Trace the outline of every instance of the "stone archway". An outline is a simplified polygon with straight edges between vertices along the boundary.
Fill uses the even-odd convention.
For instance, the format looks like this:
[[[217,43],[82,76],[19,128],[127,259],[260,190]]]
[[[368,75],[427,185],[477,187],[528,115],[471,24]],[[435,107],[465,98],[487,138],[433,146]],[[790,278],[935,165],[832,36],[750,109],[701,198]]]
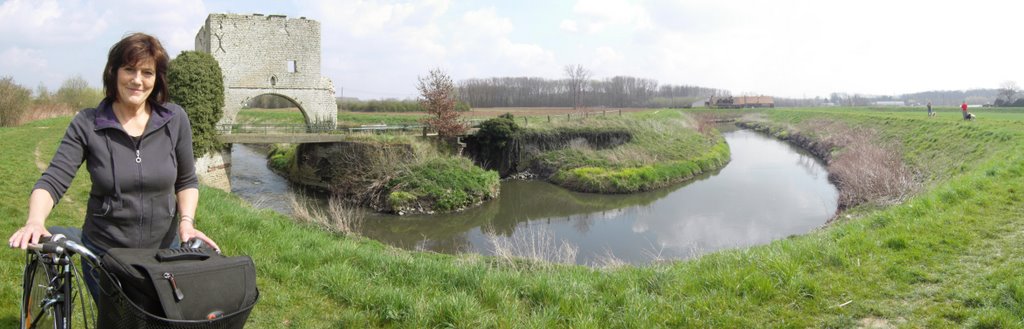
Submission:
[[[264,15],[210,14],[195,37],[195,50],[209,53],[218,61],[223,75],[225,91],[225,106],[219,124],[233,124],[240,110],[249,99],[264,94],[274,94],[287,98],[297,105],[305,117],[307,127],[319,123],[333,128],[337,121],[337,109],[334,86],[330,79],[321,76],[321,31],[319,22],[301,17],[297,19],[290,19],[282,15]],[[202,183],[231,192],[229,173],[231,165],[230,145],[227,149],[200,157],[196,162],[196,171]]]
[[[307,127],[314,124],[334,126],[337,119],[337,106],[334,96],[335,90],[331,80],[321,75],[320,23],[306,18],[290,19],[282,15],[264,15],[210,14],[196,36],[196,50],[210,53],[218,62],[223,73],[225,92],[225,106],[220,124],[233,124],[238,113],[249,99],[264,94],[275,94],[289,99],[299,107],[306,119]]]
[[[276,90],[248,89],[243,89],[227,94],[225,98],[224,118],[221,123],[225,122],[230,110],[231,116],[230,122],[234,123],[239,112],[253,99],[259,96],[266,95],[272,95],[286,99],[298,108],[302,115],[305,123],[308,128],[315,124],[326,121],[331,121],[331,124],[336,123],[336,113],[323,114],[309,109],[307,105],[311,102],[309,96],[315,97],[316,95],[307,95],[301,91],[291,91],[286,94]],[[324,115],[335,117],[334,121],[323,119]]]
[[[284,100],[293,107],[298,109],[303,118],[303,123],[308,127],[315,122],[315,119],[309,116],[303,106],[299,104],[299,101],[288,96],[277,93],[264,93],[249,97],[248,97],[241,101],[242,107],[236,115],[236,123],[239,118],[238,116],[244,111],[246,111],[246,105],[249,108],[266,108],[264,107],[254,105],[254,101],[258,100],[262,97],[268,96],[272,96],[275,98],[279,98]],[[272,102],[272,104],[265,104],[272,106],[269,108],[280,108],[281,102]],[[261,105],[259,102],[257,105]]]

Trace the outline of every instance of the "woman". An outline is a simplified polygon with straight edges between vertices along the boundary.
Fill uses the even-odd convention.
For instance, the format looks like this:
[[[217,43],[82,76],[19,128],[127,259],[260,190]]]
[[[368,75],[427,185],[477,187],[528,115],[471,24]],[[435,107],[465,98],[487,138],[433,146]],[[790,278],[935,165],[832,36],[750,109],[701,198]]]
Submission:
[[[82,243],[100,256],[111,248],[165,248],[177,246],[180,241],[197,238],[218,250],[216,243],[195,227],[195,213],[198,201],[198,183],[194,167],[191,127],[187,115],[180,106],[167,102],[169,97],[165,78],[169,60],[167,53],[155,37],[136,32],[125,37],[111,48],[103,74],[105,98],[96,108],[80,111],[71,122],[49,166],[35,185],[29,199],[28,220],[9,239],[10,247],[26,249],[29,243],[37,243],[40,237],[51,235],[44,224],[51,210],[67,190],[81,164],[85,161],[92,183],[82,234]]]

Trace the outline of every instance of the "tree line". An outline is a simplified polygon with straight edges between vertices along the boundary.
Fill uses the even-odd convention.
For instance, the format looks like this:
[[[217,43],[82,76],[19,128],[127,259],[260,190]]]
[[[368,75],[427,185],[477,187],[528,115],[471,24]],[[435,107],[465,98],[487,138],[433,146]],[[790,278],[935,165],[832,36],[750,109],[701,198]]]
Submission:
[[[365,101],[351,98],[339,98],[336,101],[339,111],[362,112],[428,112],[428,109],[422,106],[421,101],[413,99],[400,100],[396,99],[368,100]],[[454,105],[455,111],[460,112],[470,111],[470,106],[465,102],[457,99]]]
[[[52,92],[43,84],[38,85],[34,91],[15,82],[11,76],[0,77],[0,126],[14,126],[30,121],[72,114],[82,109],[97,106],[104,96],[102,89],[91,87],[87,81],[80,76],[75,76],[65,80],[56,92]]]
[[[618,76],[601,80],[589,79],[588,75],[575,72],[568,79],[550,79],[531,77],[500,77],[469,79],[460,81],[457,86],[459,98],[474,107],[576,107],[580,106],[593,107],[689,107],[694,101],[716,95],[729,95],[728,91],[719,89],[685,85],[659,85],[656,80],[626,76]]]

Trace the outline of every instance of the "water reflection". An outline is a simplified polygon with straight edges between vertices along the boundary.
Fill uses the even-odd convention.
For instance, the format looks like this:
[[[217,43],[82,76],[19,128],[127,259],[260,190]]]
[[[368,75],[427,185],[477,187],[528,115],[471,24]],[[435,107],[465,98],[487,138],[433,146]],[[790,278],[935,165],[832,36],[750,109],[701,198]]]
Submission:
[[[270,171],[267,166],[266,152],[257,148],[260,146],[252,146],[241,144],[233,144],[231,150],[232,163],[230,173],[230,177],[232,193],[240,196],[259,208],[268,208],[286,214],[291,214],[291,207],[287,196],[292,190],[288,181],[284,178]]]
[[[719,172],[708,174],[686,184],[648,192],[625,195],[604,195],[572,192],[547,183],[534,181],[510,181],[502,183],[500,198],[460,213],[441,215],[408,216],[370,215],[364,222],[361,234],[403,248],[451,253],[472,252],[490,254],[492,248],[486,235],[513,237],[526,231],[526,227],[546,230],[562,241],[578,246],[577,263],[588,264],[599,262],[610,255],[627,263],[642,264],[661,259],[682,259],[721,249],[756,245],[795,234],[802,234],[824,223],[836,210],[837,192],[827,181],[827,173],[819,161],[797,148],[750,131],[738,130],[724,133],[732,153],[732,161]]]

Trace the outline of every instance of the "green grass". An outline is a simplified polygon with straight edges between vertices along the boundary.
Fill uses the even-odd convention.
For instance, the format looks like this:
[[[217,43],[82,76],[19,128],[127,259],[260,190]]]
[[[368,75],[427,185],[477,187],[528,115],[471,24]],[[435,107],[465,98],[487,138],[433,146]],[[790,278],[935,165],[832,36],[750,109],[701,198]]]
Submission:
[[[715,129],[707,135],[699,133],[695,127],[698,123],[678,110],[662,110],[629,114],[625,116],[597,116],[583,120],[541,125],[540,131],[580,127],[618,129],[632,132],[633,139],[628,143],[610,149],[596,149],[584,147],[575,147],[545,152],[537,156],[537,160],[545,167],[556,168],[555,174],[550,178],[553,183],[579,191],[609,193],[629,193],[649,190],[670,185],[722,167],[729,161],[730,153],[724,139]]]
[[[389,193],[388,200],[392,209],[399,209],[409,207],[413,203],[419,201],[426,201],[430,209],[442,212],[447,212],[463,209],[498,196],[499,178],[496,172],[482,169],[474,165],[471,160],[461,157],[444,157],[429,160],[411,167],[407,173],[394,178],[387,183],[387,189]]]
[[[851,109],[777,109],[761,112],[769,120],[796,124],[807,120],[826,119],[873,127],[903,146],[906,159],[928,175],[926,189],[905,203],[887,208],[855,208],[829,227],[757,247],[713,253],[694,260],[645,266],[601,269],[562,265],[509,266],[490,257],[402,251],[365,239],[328,234],[267,211],[254,210],[230,194],[203,187],[197,223],[230,254],[249,254],[256,260],[261,300],[250,318],[250,328],[325,328],[354,327],[427,328],[443,327],[502,328],[564,327],[569,328],[702,328],[855,327],[882,322],[898,327],[1024,328],[1024,211],[1024,134],[1021,128],[1024,114],[1012,111],[987,113],[978,109],[979,121],[961,122],[948,109],[929,121],[923,113],[889,110]],[[27,194],[38,175],[33,154],[38,145],[42,157],[48,160],[68,122],[66,118],[0,130],[4,157],[0,158],[0,213],[9,219],[0,224],[0,231],[11,233],[24,222]],[[13,302],[0,310],[0,326],[15,328],[23,253],[10,250],[0,255],[0,295]],[[80,225],[89,186],[84,171],[52,215],[49,224]]]

